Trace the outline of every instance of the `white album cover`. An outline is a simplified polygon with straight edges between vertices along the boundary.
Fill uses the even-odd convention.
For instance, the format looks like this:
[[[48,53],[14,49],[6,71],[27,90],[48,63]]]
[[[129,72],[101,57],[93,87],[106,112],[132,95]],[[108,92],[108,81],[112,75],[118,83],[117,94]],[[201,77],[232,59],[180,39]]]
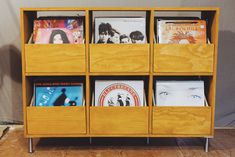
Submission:
[[[131,43],[141,44],[146,43],[146,22],[145,18],[141,17],[137,18],[119,18],[115,17],[105,18],[98,17],[96,18],[95,19],[95,43],[104,44],[109,43],[118,44],[122,43],[127,44],[133,44]]]
[[[204,87],[204,81],[156,81],[156,105],[159,106],[204,106],[205,102]]]
[[[96,80],[95,83],[95,106],[144,106],[144,81],[138,81],[140,80],[135,81],[131,81],[119,80],[115,81],[105,80]]]

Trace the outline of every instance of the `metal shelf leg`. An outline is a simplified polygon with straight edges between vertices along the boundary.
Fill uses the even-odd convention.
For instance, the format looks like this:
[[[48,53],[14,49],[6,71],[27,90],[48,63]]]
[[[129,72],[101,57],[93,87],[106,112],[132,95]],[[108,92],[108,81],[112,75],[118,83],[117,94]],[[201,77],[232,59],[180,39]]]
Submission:
[[[28,151],[29,153],[33,153],[33,140],[34,139],[30,138],[28,140]]]

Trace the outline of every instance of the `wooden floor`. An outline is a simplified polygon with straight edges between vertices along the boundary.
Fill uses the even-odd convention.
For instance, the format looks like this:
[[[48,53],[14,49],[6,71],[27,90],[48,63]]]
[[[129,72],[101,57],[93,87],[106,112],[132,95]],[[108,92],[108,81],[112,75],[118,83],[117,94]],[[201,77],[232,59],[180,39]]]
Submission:
[[[209,153],[205,153],[203,147],[204,142],[203,139],[197,138],[151,138],[149,146],[146,143],[146,138],[96,138],[92,139],[92,143],[93,144],[89,145],[89,138],[64,138],[38,139],[34,140],[34,148],[37,148],[33,154],[27,154],[27,140],[23,136],[23,130],[24,129],[20,128],[12,130],[4,136],[0,141],[0,157],[235,157],[235,130],[216,130],[215,134],[215,138],[210,140],[210,148]]]

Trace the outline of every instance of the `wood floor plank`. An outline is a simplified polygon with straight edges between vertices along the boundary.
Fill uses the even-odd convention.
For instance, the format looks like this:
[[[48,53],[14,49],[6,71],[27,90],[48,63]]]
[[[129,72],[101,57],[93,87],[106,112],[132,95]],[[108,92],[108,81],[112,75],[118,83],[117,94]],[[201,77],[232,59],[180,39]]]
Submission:
[[[58,138],[34,139],[34,147],[36,147],[36,151],[32,154],[29,154],[27,148],[27,139],[24,138],[23,133],[24,135],[23,128],[11,130],[0,140],[0,157],[11,157],[15,156],[26,157],[91,157],[160,157],[235,157],[235,130],[215,130],[215,138],[211,139],[210,142],[209,152],[205,153],[203,147],[204,143],[203,139],[199,138],[151,138],[149,146],[146,143],[146,138],[93,138],[91,146],[89,143],[89,138]]]

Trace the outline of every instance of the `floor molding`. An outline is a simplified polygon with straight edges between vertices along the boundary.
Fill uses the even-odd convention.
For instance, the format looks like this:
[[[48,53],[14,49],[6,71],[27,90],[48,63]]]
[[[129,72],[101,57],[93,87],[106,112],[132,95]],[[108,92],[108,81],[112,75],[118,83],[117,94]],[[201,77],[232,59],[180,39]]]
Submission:
[[[213,129],[220,130],[225,129],[223,130],[228,129],[235,129],[235,127],[216,127]]]

